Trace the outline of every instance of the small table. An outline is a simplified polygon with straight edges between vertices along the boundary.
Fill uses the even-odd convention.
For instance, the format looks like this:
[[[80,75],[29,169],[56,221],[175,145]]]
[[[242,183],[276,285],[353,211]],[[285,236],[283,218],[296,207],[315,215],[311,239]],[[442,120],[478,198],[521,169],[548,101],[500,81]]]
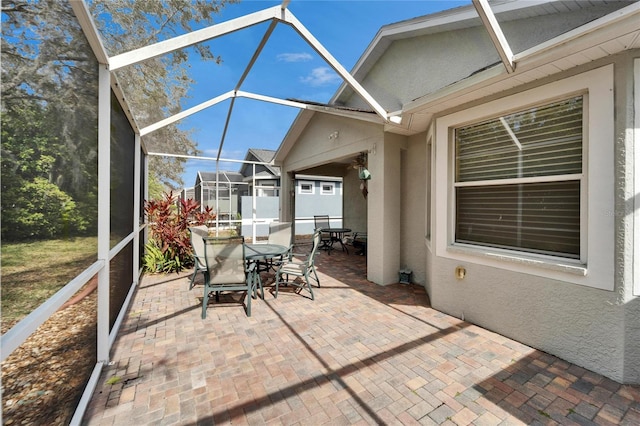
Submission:
[[[342,247],[343,251],[349,253],[348,250],[344,244],[343,240],[346,233],[350,233],[352,230],[348,228],[321,228],[321,232],[329,233],[330,235],[329,252],[333,249],[333,244],[338,241]]]
[[[285,254],[289,251],[289,248],[285,246],[276,244],[259,244],[253,243],[249,244],[245,243],[245,257],[248,261],[257,263],[254,269],[255,278],[257,278],[261,292],[262,298],[264,300],[264,289],[263,289],[258,266],[259,262],[279,257]]]

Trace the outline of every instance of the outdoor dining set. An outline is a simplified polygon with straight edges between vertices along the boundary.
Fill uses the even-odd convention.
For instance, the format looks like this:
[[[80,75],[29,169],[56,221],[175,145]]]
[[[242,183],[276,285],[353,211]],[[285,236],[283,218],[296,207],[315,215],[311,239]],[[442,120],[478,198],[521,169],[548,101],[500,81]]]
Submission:
[[[213,294],[217,302],[222,292],[236,291],[245,293],[247,316],[251,316],[251,301],[259,295],[264,301],[264,290],[260,272],[275,271],[275,286],[274,297],[278,297],[280,285],[291,286],[308,291],[310,299],[315,300],[310,280],[314,279],[319,288],[320,283],[315,267],[314,260],[318,250],[325,250],[330,254],[335,243],[339,243],[343,250],[349,253],[345,243],[346,239],[363,254],[366,250],[366,233],[356,233],[352,236],[346,237],[352,230],[347,228],[331,228],[328,216],[314,216],[315,230],[312,239],[312,249],[308,255],[293,252],[293,231],[291,222],[274,222],[270,224],[267,242],[259,242],[246,243],[243,236],[218,237],[210,236],[208,227],[204,225],[190,227],[191,242],[194,259],[194,271],[189,284],[190,291],[194,286],[196,277],[201,272],[204,277],[204,289],[202,304],[202,319],[206,318],[209,299]]]

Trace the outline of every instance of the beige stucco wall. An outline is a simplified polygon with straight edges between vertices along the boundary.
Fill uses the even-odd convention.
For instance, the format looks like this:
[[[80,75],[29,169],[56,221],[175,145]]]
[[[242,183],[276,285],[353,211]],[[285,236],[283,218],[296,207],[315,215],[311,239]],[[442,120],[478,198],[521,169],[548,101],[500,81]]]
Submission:
[[[404,268],[409,268],[412,272],[412,282],[425,285],[426,276],[425,258],[426,254],[425,239],[425,218],[426,176],[430,169],[430,165],[426,164],[426,134],[422,133],[408,138],[406,148],[401,151],[401,202],[400,223],[401,227],[400,266]]]
[[[343,223],[346,228],[352,229],[353,232],[367,232],[367,219],[368,215],[367,200],[364,196],[360,188],[361,182],[358,177],[358,170],[351,168],[346,168],[343,178]]]
[[[291,171],[300,172],[313,167],[330,163],[338,159],[350,157],[369,150],[383,138],[383,126],[379,125],[328,114],[316,113],[288,153],[284,162],[281,166],[284,167],[284,172]],[[338,137],[330,139],[329,137],[333,132],[338,132]]]
[[[370,154],[368,158],[369,169],[372,175],[369,186],[368,207],[368,279],[376,283],[385,285],[398,282],[398,273],[400,269],[400,225],[401,197],[400,193],[401,171],[401,151],[406,148],[406,138],[395,134],[386,133],[383,141],[376,146],[375,153]]]

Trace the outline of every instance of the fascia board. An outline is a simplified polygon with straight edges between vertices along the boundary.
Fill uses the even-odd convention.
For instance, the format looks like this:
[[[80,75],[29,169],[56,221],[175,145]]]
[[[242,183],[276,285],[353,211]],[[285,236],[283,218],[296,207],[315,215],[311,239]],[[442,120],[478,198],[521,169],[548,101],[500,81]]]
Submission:
[[[324,181],[343,182],[343,178],[341,177],[318,175],[316,175],[296,174],[293,179],[299,180],[322,181]]]
[[[283,10],[279,5],[274,7],[253,13],[205,28],[185,34],[160,42],[114,56],[109,59],[110,67],[111,71],[128,66],[162,55],[233,32],[274,19],[282,19]]]
[[[631,19],[636,29],[640,26],[638,24],[640,16],[640,1],[632,4],[579,27],[515,55],[513,59],[517,62],[540,55],[546,51],[558,48],[558,46],[565,45],[579,38],[595,33],[608,27],[616,28],[614,26]]]

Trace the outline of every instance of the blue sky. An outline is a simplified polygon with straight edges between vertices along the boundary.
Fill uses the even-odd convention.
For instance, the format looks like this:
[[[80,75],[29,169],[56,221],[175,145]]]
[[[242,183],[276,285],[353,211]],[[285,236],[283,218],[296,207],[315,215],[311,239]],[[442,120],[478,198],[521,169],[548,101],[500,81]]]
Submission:
[[[288,9],[349,72],[382,26],[471,3],[470,1],[400,0],[291,0]],[[240,90],[285,99],[290,98],[327,102],[343,81],[313,49],[288,25],[278,24]],[[185,109],[234,89],[269,25],[264,23],[225,35],[209,42],[214,54],[222,57],[222,64],[192,61],[189,73],[196,81],[185,104]],[[224,143],[221,157],[227,159],[243,159],[250,148],[277,149],[299,110],[292,108],[238,97],[235,102]],[[228,100],[182,120],[179,124],[181,128],[190,130],[203,156],[216,158],[230,104]],[[280,0],[247,0],[229,5],[215,19],[216,23],[282,4]],[[189,160],[183,178],[186,187],[194,186],[197,171],[215,171],[215,161]],[[221,170],[239,171],[240,163],[221,163]]]

